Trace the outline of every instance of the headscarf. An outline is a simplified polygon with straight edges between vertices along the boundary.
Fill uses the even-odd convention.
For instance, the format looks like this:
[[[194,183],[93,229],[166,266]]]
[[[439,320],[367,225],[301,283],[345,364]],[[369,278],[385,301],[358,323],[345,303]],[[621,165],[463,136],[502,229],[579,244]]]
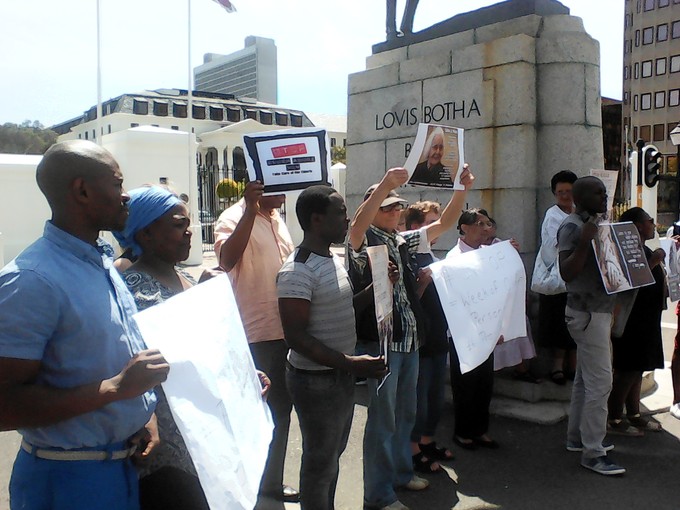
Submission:
[[[164,188],[157,186],[149,186],[134,189],[128,192],[130,199],[127,203],[129,214],[125,227],[123,231],[114,231],[113,234],[123,249],[131,248],[134,256],[140,256],[143,250],[140,245],[136,242],[135,237],[136,233],[149,225],[175,206],[183,202],[175,195]]]

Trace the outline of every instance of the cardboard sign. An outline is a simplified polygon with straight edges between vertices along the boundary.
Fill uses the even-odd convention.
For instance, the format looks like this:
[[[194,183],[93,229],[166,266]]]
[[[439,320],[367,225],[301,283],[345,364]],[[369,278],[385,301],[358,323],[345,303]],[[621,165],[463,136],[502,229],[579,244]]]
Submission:
[[[250,510],[254,507],[272,436],[273,424],[269,409],[260,394],[261,389],[229,279],[225,274],[175,296],[134,316],[147,346],[161,351],[171,366],[167,380],[162,385],[175,421],[187,446],[211,510]]]
[[[330,185],[330,148],[326,131],[318,128],[300,128],[285,130],[271,131],[243,136],[249,180],[258,180],[264,184],[266,195],[301,189],[320,184]]]
[[[410,178],[408,183],[413,185],[438,188],[446,188],[460,190],[465,189],[460,180],[460,175],[462,171],[464,162],[464,130],[460,128],[430,124],[419,124],[416,137],[404,167],[408,170]]]
[[[377,326],[379,336],[380,350],[380,355],[384,356],[388,371],[378,385],[378,391],[390,374],[389,371],[389,347],[393,339],[393,286],[389,279],[388,270],[388,265],[389,259],[387,246],[381,245],[367,247],[367,253],[369,260],[372,275],[373,289]]]
[[[520,256],[508,240],[493,245],[445,259],[430,265],[433,277],[460,362],[461,373],[467,373],[484,362],[494,349],[501,335],[507,340],[527,336],[526,321],[526,274]]]
[[[654,280],[650,267],[645,256],[641,240],[636,226],[631,222],[624,222],[620,223],[600,223],[598,233],[592,242],[598,266],[606,292],[612,294],[652,284]]]

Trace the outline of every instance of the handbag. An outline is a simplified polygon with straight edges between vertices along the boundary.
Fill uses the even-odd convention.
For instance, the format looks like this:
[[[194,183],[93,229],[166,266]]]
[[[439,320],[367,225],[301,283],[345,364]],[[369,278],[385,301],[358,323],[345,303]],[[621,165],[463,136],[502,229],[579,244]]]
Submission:
[[[536,259],[532,276],[531,287],[532,291],[540,294],[549,295],[554,295],[566,292],[566,285],[559,273],[559,268],[556,259],[550,266],[546,266],[541,255],[541,250],[539,250]]]

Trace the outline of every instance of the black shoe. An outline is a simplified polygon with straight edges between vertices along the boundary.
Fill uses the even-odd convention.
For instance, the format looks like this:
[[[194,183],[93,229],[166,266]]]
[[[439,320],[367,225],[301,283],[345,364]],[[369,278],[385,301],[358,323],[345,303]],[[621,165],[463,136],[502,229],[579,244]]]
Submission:
[[[452,438],[455,444],[464,449],[471,450],[477,450],[478,446],[474,440],[469,439],[465,438],[461,438],[456,435]]]
[[[282,488],[281,499],[283,502],[294,503],[299,503],[300,499],[300,495],[297,490],[284,484]]]

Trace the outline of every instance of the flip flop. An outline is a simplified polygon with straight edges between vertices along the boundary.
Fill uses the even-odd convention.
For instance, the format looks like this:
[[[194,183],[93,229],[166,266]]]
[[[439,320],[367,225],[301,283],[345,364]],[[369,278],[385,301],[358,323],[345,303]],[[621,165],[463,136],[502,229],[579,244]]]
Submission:
[[[549,376],[551,381],[556,384],[562,386],[566,384],[567,380],[565,374],[563,370],[557,370],[550,372]]]
[[[639,414],[635,414],[637,415],[628,416],[628,420],[632,426],[640,430],[644,430],[658,432],[662,430],[661,424],[656,421],[644,418]]]

